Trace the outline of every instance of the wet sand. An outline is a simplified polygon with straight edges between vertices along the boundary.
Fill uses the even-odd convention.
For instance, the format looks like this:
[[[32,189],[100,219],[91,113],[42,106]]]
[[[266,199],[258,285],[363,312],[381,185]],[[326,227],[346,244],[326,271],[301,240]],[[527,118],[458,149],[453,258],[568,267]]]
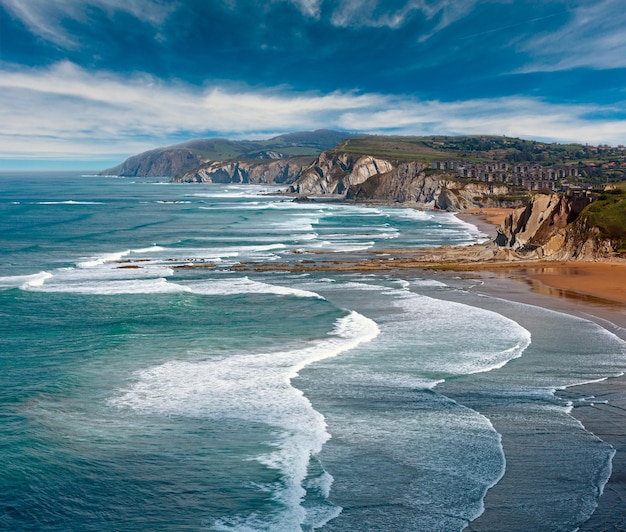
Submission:
[[[481,264],[480,271],[468,272],[463,275],[480,279],[483,283],[475,291],[492,296],[551,309],[591,320],[626,341],[626,262],[563,262],[544,264],[514,264],[492,268]],[[612,462],[612,474],[599,501],[598,507],[587,522],[578,529],[582,532],[614,532],[626,530],[626,375],[596,383],[573,387],[559,392],[559,396],[573,401],[575,406],[572,413],[586,429],[614,447],[616,453]],[[484,214],[474,214],[463,218],[471,223],[486,223]],[[478,225],[483,232],[494,235],[495,227],[490,233]]]
[[[340,257],[335,260],[316,259],[316,254],[308,254],[298,265],[276,264],[271,268],[298,271],[384,271],[402,276],[408,271],[435,270],[443,277],[450,275],[479,281],[472,290],[486,295],[545,308],[581,317],[593,321],[626,342],[626,261],[598,262],[500,261],[486,259],[485,246],[477,245],[464,248],[436,248],[425,250],[378,250],[374,252]],[[615,448],[612,474],[599,501],[598,507],[587,523],[580,527],[581,531],[626,531],[626,377],[618,377],[596,383],[569,388],[559,393],[564,397],[573,400],[575,405],[572,414],[591,432]],[[512,210],[504,209],[489,213],[484,209],[475,213],[463,213],[460,218],[473,224],[490,236],[495,236],[496,228],[489,220],[499,221]],[[242,265],[243,269],[257,270],[254,264]]]
[[[599,501],[598,507],[587,522],[578,529],[582,532],[617,531],[626,531],[626,377],[618,377],[595,383],[569,388],[557,393],[562,397],[574,402],[572,415],[580,421],[586,429],[614,447],[616,451],[612,464],[612,474]],[[467,272],[460,274],[466,278],[478,279],[482,284],[476,286],[473,291],[491,296],[545,308],[584,318],[593,321],[626,341],[626,304],[599,297],[592,297],[543,285],[527,273],[526,267],[518,270],[506,270]],[[590,269],[598,275],[604,272],[605,266]],[[565,275],[563,267],[558,269]],[[489,511],[489,498],[486,502]],[[571,275],[576,278],[577,273]]]
[[[602,262],[515,262],[499,263],[478,261],[469,263],[427,264],[425,269],[452,270],[454,274],[481,281],[472,291],[508,300],[538,306],[591,320],[626,342],[626,261]],[[626,376],[570,388],[558,393],[563,397],[573,401],[575,406],[571,414],[580,421],[586,429],[614,447],[616,453],[613,459],[611,476],[605,487],[597,508],[590,519],[578,529],[582,532],[626,531]],[[485,208],[483,212],[466,214],[459,216],[490,236],[495,236],[496,228],[489,220],[498,222],[512,210],[503,209],[488,214]],[[401,270],[413,267],[419,269],[422,259],[399,254],[393,262]],[[489,511],[489,498],[486,502]]]
[[[493,237],[496,235],[498,226],[503,224],[506,217],[513,213],[517,209],[505,208],[476,208],[474,209],[469,209],[456,214],[458,218],[473,224],[477,226],[479,230]]]

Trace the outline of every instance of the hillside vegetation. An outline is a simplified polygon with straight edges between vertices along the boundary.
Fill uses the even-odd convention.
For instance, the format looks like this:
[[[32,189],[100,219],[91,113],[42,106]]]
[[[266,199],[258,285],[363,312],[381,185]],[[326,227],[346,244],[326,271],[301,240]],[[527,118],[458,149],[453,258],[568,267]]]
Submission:
[[[601,195],[583,211],[581,215],[589,227],[598,227],[602,236],[615,242],[614,247],[621,253],[626,253],[626,181],[617,185],[614,189],[606,191]]]
[[[301,132],[282,135],[265,140],[252,141],[248,140],[235,141],[221,138],[201,139],[190,141],[166,148],[161,150],[182,149],[188,149],[193,153],[208,160],[252,159],[267,158],[270,152],[274,152],[275,156],[289,157],[317,155],[322,151],[330,149],[346,138],[350,134],[327,130],[318,130],[309,132]]]
[[[499,136],[436,136],[420,137],[398,136],[371,136],[349,137],[334,148],[333,152],[388,158],[396,162],[417,160],[428,164],[436,160],[462,160],[477,163],[499,161],[510,163],[536,163],[543,166],[566,165],[578,165],[581,169],[581,175],[586,181],[597,182],[618,182],[626,177],[626,151],[623,147],[595,146],[572,144],[542,143],[538,141]]]
[[[103,171],[103,175],[118,175],[136,177],[160,177],[181,178],[218,163],[220,168],[237,163],[256,164],[260,161],[291,160],[292,166],[303,163],[302,171],[316,157],[325,151],[334,156],[369,157],[388,160],[394,167],[401,163],[417,162],[423,166],[425,172],[441,172],[431,169],[431,162],[453,160],[474,163],[506,162],[510,165],[525,163],[547,167],[561,165],[576,166],[578,178],[567,180],[572,184],[601,185],[626,179],[626,149],[622,147],[596,146],[548,143],[501,136],[392,136],[370,135],[352,136],[348,133],[327,130],[286,134],[263,140],[232,140],[221,138],[197,139],[170,146],[158,148],[131,157],[116,167]],[[297,161],[296,157],[310,157],[309,162]],[[233,178],[242,182],[239,176],[233,174]]]
[[[347,153],[353,155],[369,155],[375,157],[387,158],[396,161],[417,161],[428,162],[449,156],[429,143],[430,137],[372,136],[362,136],[347,139],[337,145],[333,151],[337,153]],[[459,154],[450,154],[449,158],[460,158]]]
[[[220,138],[197,139],[170,146],[162,147],[132,156],[119,165],[102,171],[101,175],[117,175],[131,177],[177,177],[198,169],[208,163],[219,161],[257,161],[309,157],[307,164],[322,151],[329,150],[348,137],[348,133],[326,130],[317,130],[282,135],[265,140],[254,141],[248,140],[232,140]]]

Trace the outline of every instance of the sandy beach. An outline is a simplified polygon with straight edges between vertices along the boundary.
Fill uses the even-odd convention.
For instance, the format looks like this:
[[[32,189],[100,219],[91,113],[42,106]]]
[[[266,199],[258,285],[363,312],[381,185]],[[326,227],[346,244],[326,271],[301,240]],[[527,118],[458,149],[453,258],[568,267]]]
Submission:
[[[477,245],[464,248],[396,249],[379,250],[369,253],[340,256],[336,260],[318,259],[314,253],[304,255],[297,266],[273,263],[269,269],[289,269],[293,271],[385,271],[400,277],[411,272],[427,270],[429,275],[435,275],[445,282],[460,278],[477,280],[471,290],[477,293],[502,299],[536,306],[580,317],[594,322],[626,342],[626,261],[620,260],[593,262],[523,261],[497,261],[486,259],[485,246]],[[626,530],[626,376],[591,384],[573,387],[557,392],[574,404],[572,415],[580,421],[586,429],[614,447],[613,471],[591,519],[579,530],[590,531]],[[492,237],[496,234],[497,225],[512,210],[508,209],[482,209],[461,214],[460,218],[479,227],[481,231]],[[484,503],[491,516],[498,516],[498,508],[491,506],[489,495]],[[259,270],[260,264],[242,264],[242,269]],[[469,530],[485,530],[471,526]],[[267,264],[260,271],[268,269]]]
[[[469,277],[475,277],[483,281],[476,291],[492,296],[542,307],[578,316],[595,322],[626,341],[626,262],[560,262],[539,264],[525,263],[493,266],[483,264],[478,271],[463,273]],[[572,401],[575,406],[572,413],[589,431],[614,447],[616,453],[613,459],[611,476],[599,501],[598,507],[589,520],[578,530],[585,531],[626,531],[626,376],[575,387],[557,392],[563,397]],[[475,224],[481,223],[480,229],[486,232],[484,224],[489,222],[486,213],[463,215],[465,220]]]
[[[447,276],[479,280],[472,290],[481,294],[536,306],[580,317],[592,321],[626,341],[626,261],[588,262],[488,262],[474,261],[438,264],[436,253],[426,260],[412,252],[397,250],[391,252],[391,260],[382,258],[347,263],[340,261],[333,265],[325,264],[324,268],[351,269],[394,269],[401,275],[411,269],[435,270],[444,280]],[[599,501],[598,507],[588,522],[578,530],[585,531],[626,531],[626,376],[574,387],[557,393],[574,403],[573,414],[589,431],[614,447],[616,451],[612,465],[612,474]],[[483,232],[492,237],[496,234],[497,225],[510,213],[511,209],[481,209],[474,212],[465,212],[458,217],[475,225]],[[490,507],[490,497],[484,502],[491,515],[497,515],[497,507]],[[442,256],[448,257],[449,251],[444,249]]]

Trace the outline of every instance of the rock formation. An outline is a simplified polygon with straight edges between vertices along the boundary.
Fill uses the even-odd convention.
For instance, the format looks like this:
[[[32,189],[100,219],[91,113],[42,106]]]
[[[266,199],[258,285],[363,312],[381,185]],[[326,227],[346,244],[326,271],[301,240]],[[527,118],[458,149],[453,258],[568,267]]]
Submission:
[[[290,184],[300,176],[304,163],[299,159],[285,159],[254,161],[217,161],[205,163],[199,167],[172,179],[172,182],[205,183],[235,183],[258,184]]]
[[[403,203],[410,203],[423,208],[433,208],[454,211],[477,207],[501,206],[511,192],[508,186],[499,184],[462,182],[445,175],[434,175],[427,173],[422,163],[417,162],[401,163],[390,172],[374,176],[364,183],[350,188],[347,193],[347,199],[353,199],[357,201],[381,201]],[[507,205],[518,206],[524,203],[522,198],[515,199],[511,197]]]
[[[357,156],[345,153],[323,152],[310,167],[304,169],[301,176],[290,188],[290,192],[305,195],[343,194],[347,200],[366,202],[385,202],[406,203],[423,208],[433,208],[452,211],[475,207],[509,206],[516,207],[524,204],[526,196],[512,196],[510,188],[505,184],[464,182],[449,175],[433,174],[425,169],[424,164],[416,161],[399,163],[371,156]]]
[[[332,152],[322,152],[310,167],[303,170],[301,175],[295,184],[290,187],[289,191],[302,195],[345,194],[350,187],[363,183],[375,175],[391,171],[394,167],[389,161],[369,156],[356,156],[349,154],[336,154]]]
[[[611,256],[614,252],[614,243],[602,236],[598,228],[589,225],[586,217],[580,216],[583,210],[592,200],[588,197],[569,197],[559,194],[536,194],[527,206],[516,211],[507,217],[504,223],[499,229],[495,242],[504,249],[509,251],[517,258],[567,260],[588,260]]]
[[[248,175],[251,183],[258,182],[271,182],[272,176],[277,176],[277,183],[288,183],[298,178],[300,169],[309,165],[315,156],[324,150],[330,149],[351,135],[346,133],[328,130],[317,130],[280,135],[270,139],[257,141],[243,140],[238,141],[219,138],[195,139],[179,144],[147,151],[131,157],[119,165],[103,171],[100,175],[117,175],[131,177],[167,177],[181,180],[182,176],[187,176],[184,181],[201,182],[224,182],[228,174],[238,182],[244,182]],[[277,167],[273,165],[264,166],[263,161],[270,162],[274,160],[285,160],[291,163],[286,166]],[[242,166],[240,172],[233,166],[244,162],[248,167]]]
[[[156,149],[133,156],[129,158],[118,166],[103,171],[100,175],[115,175],[135,177],[168,177],[177,175],[188,171],[201,165],[205,161],[201,156],[188,149]]]

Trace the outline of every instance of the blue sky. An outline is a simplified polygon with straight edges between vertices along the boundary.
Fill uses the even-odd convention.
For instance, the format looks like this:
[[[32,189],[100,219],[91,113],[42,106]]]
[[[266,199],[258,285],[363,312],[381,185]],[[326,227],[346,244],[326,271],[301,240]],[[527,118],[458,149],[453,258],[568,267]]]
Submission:
[[[431,134],[499,134],[564,142],[626,144],[626,0],[335,0],[220,0],[0,0],[0,168],[79,166],[95,169],[147,149],[196,137],[264,138],[285,132],[326,128],[366,133],[426,135]]]

